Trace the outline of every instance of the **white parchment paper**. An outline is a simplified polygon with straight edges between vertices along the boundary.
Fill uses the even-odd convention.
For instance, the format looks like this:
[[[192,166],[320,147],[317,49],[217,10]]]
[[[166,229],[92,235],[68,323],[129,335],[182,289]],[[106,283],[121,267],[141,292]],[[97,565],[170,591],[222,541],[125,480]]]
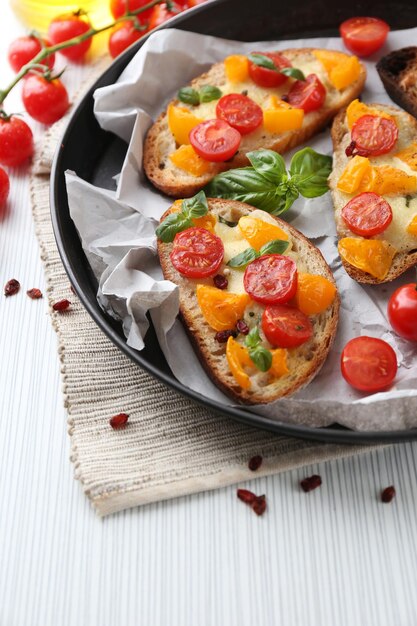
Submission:
[[[66,172],[66,178],[70,211],[81,238],[84,250],[99,281],[98,299],[104,310],[122,322],[128,345],[140,350],[144,347],[148,325],[146,311],[150,314],[162,349],[174,374],[181,382],[204,396],[229,404],[233,402],[213,385],[202,368],[178,319],[178,287],[163,278],[156,254],[155,228],[161,215],[171,203],[147,182],[142,171],[142,145],[147,129],[180,87],[229,54],[307,46],[344,50],[341,41],[335,37],[273,42],[241,43],[171,29],[153,34],[122,73],[117,83],[97,90],[95,94],[95,114],[102,128],[114,133],[130,144],[115,192],[95,187],[79,178],[74,172]],[[386,319],[387,298],[397,286],[414,279],[411,273],[388,285],[364,287],[352,280],[343,269],[338,257],[332,204],[330,194],[311,200],[298,199],[285,218],[312,240],[321,250],[334,273],[342,299],[339,328],[334,346],[322,370],[310,385],[290,398],[248,409],[278,420],[318,427],[336,422],[357,430],[381,430],[406,429],[417,425],[417,346],[392,334]],[[395,385],[387,392],[369,395],[355,391],[344,380],[340,372],[340,354],[347,341],[360,334],[384,338],[396,351],[399,367]],[[390,102],[375,69],[376,55],[366,62],[368,77],[363,96],[364,102]],[[416,43],[417,28],[390,33],[387,44],[377,58],[389,50]],[[308,143],[316,150],[328,154],[333,151],[329,134],[325,131]]]

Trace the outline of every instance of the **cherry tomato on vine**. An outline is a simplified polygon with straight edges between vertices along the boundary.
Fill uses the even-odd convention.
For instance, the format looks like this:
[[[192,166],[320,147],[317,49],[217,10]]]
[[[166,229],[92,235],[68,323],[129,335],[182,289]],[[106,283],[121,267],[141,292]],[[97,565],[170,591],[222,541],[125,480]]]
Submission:
[[[395,332],[400,336],[408,340],[417,342],[417,285],[415,282],[406,284],[398,288],[391,296],[388,303],[388,319]]]
[[[240,133],[226,122],[219,119],[213,119],[202,122],[193,128],[189,134],[190,143],[198,155],[207,160],[213,162],[221,162],[226,161],[234,156],[239,147],[241,139]]]
[[[149,0],[110,0],[110,11],[114,19],[118,19],[126,14],[127,10],[131,12],[141,8],[145,5],[148,4]],[[148,22],[153,11],[153,7],[141,13],[136,16],[142,24]]]
[[[179,14],[188,7],[188,2],[174,2],[169,2],[170,9],[166,2],[158,4],[153,7],[152,12],[149,23],[149,31],[159,26],[165,22],[169,19]]]
[[[364,237],[370,237],[384,232],[391,222],[393,216],[391,207],[387,201],[381,196],[372,192],[364,192],[351,199],[341,210],[341,216],[352,232]]]
[[[114,58],[121,54],[126,49],[143,35],[145,31],[136,28],[132,21],[127,21],[120,24],[111,32],[108,44],[110,55]]]
[[[0,219],[4,213],[5,207],[9,193],[10,187],[9,177],[4,169],[0,167]]]
[[[50,42],[47,40],[43,40],[33,35],[23,36],[18,38],[11,43],[8,50],[8,60],[12,68],[15,72],[19,72],[21,68],[32,60],[42,49],[44,47],[50,46]],[[47,65],[51,69],[53,68],[55,60],[55,54],[53,53],[41,61],[41,63]]]
[[[307,76],[305,81],[297,80],[292,86],[288,94],[288,101],[291,106],[303,109],[307,113],[319,109],[324,103],[326,96],[326,89],[315,73]]]
[[[355,54],[361,57],[366,57],[372,54],[382,47],[385,42],[390,29],[389,25],[384,21],[378,18],[370,17],[353,17],[343,22],[340,26],[339,30],[346,48]]]
[[[262,316],[262,329],[267,339],[273,347],[291,348],[299,346],[309,340],[313,334],[313,327],[308,317],[298,309],[288,305],[284,304],[282,305],[275,305],[266,307]]]
[[[191,227],[175,235],[172,252],[169,254],[174,267],[183,275],[192,278],[203,278],[215,274],[220,266],[224,256],[224,249],[222,241],[220,238],[207,230],[199,227]]]
[[[53,45],[58,44],[83,34],[91,28],[91,24],[87,16],[79,12],[69,13],[58,16],[51,21],[48,30],[48,36]],[[83,58],[93,42],[91,37],[84,41],[68,48],[60,50],[60,54],[73,61],[77,61]]]
[[[61,118],[65,113],[69,106],[69,102],[67,90],[61,81],[57,78],[53,78],[49,79],[44,76],[33,74],[27,77],[23,84],[22,95],[22,100],[26,110],[30,116],[39,122],[46,124],[52,124]]]
[[[14,115],[8,116],[4,114],[0,114],[0,164],[8,166],[18,166],[32,156],[34,150],[33,135],[31,130],[27,123],[19,117]]]
[[[383,340],[367,336],[360,336],[349,341],[343,350],[341,358],[341,368],[342,374],[346,381],[353,387],[361,391],[370,392],[377,392],[385,389],[392,384],[397,372],[397,360],[395,352],[389,344]]]
[[[274,70],[262,67],[250,61],[249,64],[249,74],[252,80],[259,86],[268,88],[280,86],[289,78],[285,75],[280,73],[281,70],[287,67],[291,67],[290,61],[280,54],[275,52],[255,52],[252,54],[260,54],[272,60],[277,70]]]
[[[372,115],[364,115],[357,120],[352,126],[351,137],[354,147],[355,153],[365,157],[372,156],[378,156],[390,152],[393,148],[398,138],[398,128],[394,120]]]
[[[290,257],[277,254],[270,254],[261,256],[249,264],[245,270],[243,282],[245,290],[252,299],[263,304],[282,304],[287,302],[295,296],[297,289],[298,276],[296,264]]]
[[[235,93],[226,95],[220,98],[216,106],[216,114],[217,118],[224,120],[243,135],[251,132],[261,125],[263,120],[263,112],[260,106],[247,96]]]

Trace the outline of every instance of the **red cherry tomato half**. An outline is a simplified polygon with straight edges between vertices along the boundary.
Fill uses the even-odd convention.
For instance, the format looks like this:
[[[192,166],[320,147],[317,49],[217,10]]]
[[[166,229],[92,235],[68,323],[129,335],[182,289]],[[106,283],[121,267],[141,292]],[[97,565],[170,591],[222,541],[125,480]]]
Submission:
[[[185,3],[170,2],[170,8],[168,9],[167,5],[164,1],[163,3],[155,5],[152,10],[152,12],[149,23],[149,31],[159,26],[171,18],[174,17],[183,11],[187,7]]]
[[[307,76],[305,81],[297,80],[291,88],[288,94],[288,101],[291,106],[303,109],[307,113],[319,109],[324,103],[326,96],[326,89],[319,79],[314,73]]]
[[[363,115],[352,125],[351,138],[354,143],[354,149],[355,153],[365,157],[372,156],[378,156],[390,152],[393,148],[398,138],[398,128],[394,120],[372,115]]]
[[[4,169],[0,167],[0,217],[2,217],[4,212],[6,202],[8,198],[10,187],[9,177]]]
[[[263,118],[263,112],[261,107],[250,98],[242,94],[230,94],[220,98],[216,107],[216,114],[217,118],[224,120],[243,135],[250,133],[262,124]]]
[[[33,135],[31,130],[27,123],[17,116],[3,117],[0,116],[0,164],[8,166],[18,166],[32,156],[34,150]]]
[[[113,58],[117,57],[120,54],[132,44],[138,40],[145,33],[136,28],[131,20],[126,22],[123,22],[119,25],[111,32],[108,45],[110,54]]]
[[[69,106],[69,101],[66,89],[59,79],[49,80],[41,76],[33,74],[28,76],[24,82],[22,92],[22,100],[25,108],[31,117],[40,122],[46,124],[52,124],[61,118],[65,113]]]
[[[382,47],[386,40],[390,27],[386,22],[378,18],[370,17],[353,17],[343,22],[340,26],[340,33],[343,39],[344,44],[348,50],[361,57],[366,57],[372,54]]]
[[[220,266],[224,256],[224,247],[221,239],[217,236],[203,228],[193,227],[176,234],[174,239],[172,252],[170,254],[171,261],[178,272],[187,277],[192,278],[203,278],[215,274]]]
[[[266,307],[262,316],[262,329],[267,339],[274,347],[291,348],[299,346],[309,340],[313,334],[313,327],[308,317],[298,309],[284,304]]]
[[[199,156],[208,161],[217,162],[222,162],[232,158],[239,148],[241,137],[240,133],[226,122],[218,119],[212,119],[200,123],[191,130],[189,135],[190,143]]]
[[[346,381],[353,387],[361,391],[370,392],[375,392],[383,390],[392,384],[397,372],[397,359],[394,351],[388,343],[380,339],[366,336],[362,336],[350,340],[346,345],[342,353],[341,360],[341,368],[342,374]]]
[[[113,17],[117,19],[125,15],[127,11],[134,11],[142,7],[147,4],[149,0],[110,0],[110,10]],[[150,18],[154,8],[151,8],[137,15],[137,19],[142,23],[146,23]]]
[[[74,13],[69,13],[58,16],[51,21],[48,30],[48,37],[53,44],[58,44],[83,34],[91,28],[91,24],[87,16]],[[93,42],[91,37],[81,43],[75,45],[65,49],[60,50],[60,54],[73,61],[77,61],[83,58]]]
[[[295,296],[297,288],[297,280],[298,276],[295,262],[289,257],[277,254],[271,254],[262,256],[255,260],[247,266],[244,276],[244,287],[246,292],[251,296],[253,300],[266,304],[280,304],[285,303]]]
[[[40,52],[42,48],[50,45],[50,42],[46,40],[42,40],[39,38],[32,35],[28,36],[23,36],[18,38],[11,43],[8,50],[8,59],[11,66],[15,72],[19,72],[22,67],[28,63]],[[41,61],[51,69],[53,68],[55,60],[55,54],[53,53]]]
[[[388,305],[388,318],[393,329],[400,336],[411,341],[417,341],[417,283],[409,283],[398,288],[390,297]]]
[[[250,61],[249,64],[249,74],[252,80],[259,86],[268,88],[280,86],[289,78],[279,71],[287,67],[291,67],[290,61],[280,54],[275,52],[255,52],[252,54],[261,54],[272,60],[276,67],[277,71],[259,66]]]
[[[341,214],[343,219],[351,231],[363,237],[370,237],[384,232],[391,222],[393,217],[391,207],[385,199],[377,194],[372,192],[366,192],[358,195],[348,202],[342,209]]]

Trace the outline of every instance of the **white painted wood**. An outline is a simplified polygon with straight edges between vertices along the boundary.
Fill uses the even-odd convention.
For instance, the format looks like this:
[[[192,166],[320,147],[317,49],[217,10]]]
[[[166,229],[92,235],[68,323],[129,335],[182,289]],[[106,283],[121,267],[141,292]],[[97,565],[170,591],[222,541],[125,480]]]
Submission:
[[[17,297],[0,299],[0,626],[250,626],[336,626],[414,626],[417,613],[415,582],[417,574],[417,444],[396,445],[370,454],[255,481],[245,486],[267,494],[269,510],[259,519],[237,499],[233,487],[127,511],[103,520],[96,517],[72,475],[55,340],[44,301],[31,301],[24,292],[34,286],[44,289],[44,279],[32,223],[25,170],[12,172],[11,214],[0,226],[0,287],[12,276],[20,280],[23,289]],[[0,30],[1,86],[7,82],[9,73],[4,60],[8,42],[23,31],[3,4]],[[298,488],[299,479],[316,471],[323,476],[323,488],[306,495]],[[398,496],[390,506],[379,502],[380,489],[390,484],[395,484]],[[84,70],[79,68],[67,73],[70,91]],[[12,110],[22,110],[17,96]],[[34,131],[40,136],[40,126],[33,124]]]

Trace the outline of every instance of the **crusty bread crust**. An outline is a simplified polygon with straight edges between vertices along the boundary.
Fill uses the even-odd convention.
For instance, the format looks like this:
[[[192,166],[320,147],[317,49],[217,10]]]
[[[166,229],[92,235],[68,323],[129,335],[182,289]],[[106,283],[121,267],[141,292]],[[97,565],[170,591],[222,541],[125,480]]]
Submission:
[[[174,137],[169,130],[166,111],[162,113],[150,129],[145,140],[143,161],[145,172],[152,184],[166,194],[175,198],[190,197],[204,187],[214,176],[223,171],[248,165],[247,151],[263,148],[283,153],[305,142],[328,124],[340,109],[348,104],[361,93],[366,79],[366,70],[361,64],[361,73],[356,81],[339,93],[335,88],[331,104],[326,104],[319,110],[306,115],[302,129],[276,134],[269,133],[262,128],[243,137],[239,150],[234,157],[226,163],[213,163],[210,172],[198,177],[173,167],[168,157],[176,148]],[[212,66],[210,70],[192,81],[190,86],[198,88],[205,84],[215,84],[221,88],[226,82],[224,63],[220,62]],[[311,60],[315,49],[311,48],[280,50],[296,67],[298,59]],[[175,98],[170,104],[181,105]]]
[[[229,368],[226,357],[226,345],[215,340],[215,331],[205,322],[198,304],[196,294],[196,285],[202,283],[213,284],[212,279],[189,280],[176,271],[170,259],[173,244],[158,241],[158,251],[164,277],[179,286],[180,316],[191,340],[209,377],[228,395],[237,401],[247,404],[264,404],[292,394],[308,384],[316,375],[322,366],[333,343],[336,332],[339,314],[340,299],[337,293],[332,305],[323,313],[310,317],[314,328],[313,338],[298,348],[289,350],[289,374],[270,382],[267,374],[259,372],[251,378],[251,389],[245,391],[237,384]],[[293,242],[293,249],[297,251],[305,264],[308,272],[322,275],[335,284],[333,276],[320,251],[298,231],[279,218],[275,218],[278,225],[289,234]],[[241,216],[251,213],[254,209],[246,204],[231,200],[208,199],[210,213],[236,223]],[[164,219],[171,209],[160,218]]]
[[[341,259],[346,272],[355,280],[360,283],[367,284],[379,284],[392,281],[409,269],[417,264],[417,243],[416,250],[412,250],[408,252],[399,252],[395,255],[390,269],[386,277],[382,280],[374,277],[367,273],[351,265],[343,259]],[[346,137],[349,132],[346,119],[346,107],[338,113],[333,122],[331,133],[335,158],[341,159],[348,160],[344,152],[349,142]],[[389,114],[397,115],[400,113],[410,128],[410,134],[414,136],[414,140],[417,141],[417,121],[414,117],[389,105],[374,103],[369,103],[370,107],[378,108]],[[333,170],[329,178],[329,184],[335,208],[340,207],[340,193],[337,189],[337,179]],[[338,229],[338,233],[339,239],[345,235]]]
[[[387,92],[393,101],[403,108],[413,116],[417,118],[417,47],[413,46],[397,49],[380,59],[376,66],[379,75]]]

